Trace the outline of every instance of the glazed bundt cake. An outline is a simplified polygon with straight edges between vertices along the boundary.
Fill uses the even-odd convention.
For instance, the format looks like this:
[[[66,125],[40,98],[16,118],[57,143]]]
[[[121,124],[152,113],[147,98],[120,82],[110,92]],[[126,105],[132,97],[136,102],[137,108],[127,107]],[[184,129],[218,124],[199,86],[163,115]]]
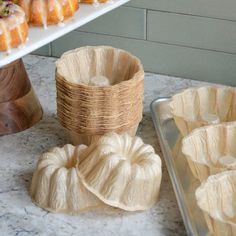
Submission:
[[[78,2],[78,0],[18,0],[18,5],[20,5],[24,10],[26,14],[29,24],[37,26],[43,26],[46,28],[48,24],[49,25],[58,24],[73,16],[76,11],[79,7]]]
[[[28,25],[25,18],[25,14],[22,8],[16,5],[9,1],[0,1],[0,51],[7,51],[9,52],[11,48],[14,48],[25,43],[26,40],[28,35]]]

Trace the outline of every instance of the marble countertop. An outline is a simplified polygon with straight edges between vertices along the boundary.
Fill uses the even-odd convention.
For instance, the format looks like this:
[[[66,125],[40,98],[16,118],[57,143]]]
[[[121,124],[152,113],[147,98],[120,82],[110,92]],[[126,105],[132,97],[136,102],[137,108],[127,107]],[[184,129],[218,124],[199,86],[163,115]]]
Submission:
[[[54,58],[49,58],[29,55],[24,58],[25,65],[35,90],[40,100],[44,110],[44,117],[37,125],[23,132],[17,134],[0,137],[0,235],[17,235],[21,236],[32,235],[61,235],[106,236],[110,235],[141,236],[186,235],[183,223],[173,190],[164,162],[163,163],[163,177],[160,195],[160,199],[153,208],[145,212],[129,213],[122,211],[89,212],[76,216],[71,216],[60,214],[52,214],[37,207],[32,203],[28,194],[28,190],[32,176],[33,171],[39,156],[52,147],[64,145],[67,141],[66,137],[62,129],[57,120],[56,113],[56,91],[54,77]],[[146,143],[153,145],[159,154],[160,150],[151,117],[149,106],[152,100],[161,96],[169,96],[185,88],[192,86],[199,85],[199,82],[177,78],[147,73],[145,79],[145,87],[144,118],[140,125],[138,135],[142,137]]]

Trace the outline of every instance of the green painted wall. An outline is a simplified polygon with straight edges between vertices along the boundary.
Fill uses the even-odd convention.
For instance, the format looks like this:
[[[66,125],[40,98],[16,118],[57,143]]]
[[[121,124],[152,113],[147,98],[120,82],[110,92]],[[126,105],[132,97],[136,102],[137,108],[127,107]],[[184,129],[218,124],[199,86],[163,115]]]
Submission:
[[[235,15],[236,4],[235,0],[133,0],[125,6],[121,7],[77,30],[36,51],[37,54],[54,56],[58,57],[67,50],[86,45],[110,45],[128,50],[140,57],[143,62],[146,71],[177,76],[199,80],[221,83],[236,86],[236,13]]]

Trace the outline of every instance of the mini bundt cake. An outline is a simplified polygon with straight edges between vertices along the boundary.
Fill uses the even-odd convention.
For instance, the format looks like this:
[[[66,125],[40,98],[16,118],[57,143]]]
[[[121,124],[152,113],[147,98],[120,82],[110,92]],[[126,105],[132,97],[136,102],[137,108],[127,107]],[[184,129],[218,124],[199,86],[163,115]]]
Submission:
[[[50,152],[43,154],[38,163],[35,171],[33,177],[31,185],[30,192],[32,199],[36,204],[42,208],[46,209],[53,212],[61,212],[75,214],[83,210],[101,205],[101,203],[98,198],[92,194],[83,186],[78,177],[76,165],[79,160],[81,153],[87,146],[83,145],[75,147],[71,145],[66,145],[62,148],[53,148]]]
[[[47,25],[58,24],[73,16],[76,11],[79,7],[78,2],[78,0],[18,0],[18,4],[23,8],[26,14],[28,22],[32,25],[38,26],[42,26],[47,27]]]
[[[140,137],[133,138],[126,134],[119,135],[115,133],[109,133],[101,138],[82,153],[81,157],[81,161],[78,167],[78,174],[85,187],[106,204],[129,211],[144,210],[151,207],[157,200],[159,192],[162,175],[161,164],[161,160],[159,156],[155,154],[153,147],[144,144]]]
[[[9,1],[2,1],[0,0],[0,51],[6,51],[10,52],[11,48],[14,48],[19,46],[25,43],[27,39],[28,35],[28,25],[25,18],[25,14],[22,8],[16,5]]]

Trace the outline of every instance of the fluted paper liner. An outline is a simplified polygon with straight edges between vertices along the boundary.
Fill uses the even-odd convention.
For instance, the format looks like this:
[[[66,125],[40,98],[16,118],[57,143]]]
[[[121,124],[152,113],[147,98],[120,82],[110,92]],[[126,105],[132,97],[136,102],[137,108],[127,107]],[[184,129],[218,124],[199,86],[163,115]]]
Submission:
[[[229,123],[224,123],[217,125],[206,126],[193,131],[192,133],[184,138],[182,142],[182,151],[185,156],[186,157],[193,175],[201,181],[205,180],[211,175],[216,174],[223,171],[228,170],[236,169],[236,147],[235,143],[236,137],[236,122],[231,122]]]
[[[57,112],[60,123],[74,135],[77,134],[77,139],[88,145],[94,137],[99,137],[113,131],[119,133],[126,132],[137,127],[142,118],[144,84],[144,73],[142,65],[138,59],[124,50],[103,46],[98,47],[89,47],[81,48],[67,52],[56,62],[57,106]],[[101,77],[105,77],[109,79],[109,85],[101,86],[91,86],[91,80],[94,76]]]
[[[216,86],[206,86],[208,87],[195,88],[191,88],[184,91],[174,96],[170,104],[175,122],[182,135],[185,136],[189,134],[193,130],[200,127],[211,124],[218,124],[216,123],[235,121],[236,119],[236,90],[230,87]]]
[[[52,212],[60,212],[74,214],[78,213],[85,210],[103,205],[101,201],[97,197],[92,194],[84,187],[79,178],[77,173],[77,169],[76,165],[78,164],[81,154],[87,147],[83,145],[76,147],[70,145],[66,145],[62,148],[54,148],[49,152],[42,155],[38,162],[35,172],[34,172],[30,190],[30,194],[34,202],[40,207],[48,210]]]
[[[196,195],[197,203],[200,208],[204,213],[204,214],[209,230],[213,236],[235,236],[236,234],[236,181],[236,171],[227,171],[216,175],[211,176],[204,182],[201,185],[196,191]]]
[[[159,156],[155,154],[154,149],[149,145],[145,145],[141,139],[137,137],[133,138],[127,134],[119,135],[114,133],[110,133],[101,138],[98,142],[91,145],[83,154],[78,173],[85,187],[106,204],[129,211],[144,210],[151,207],[157,200],[159,192],[162,175],[161,164],[161,160]]]

